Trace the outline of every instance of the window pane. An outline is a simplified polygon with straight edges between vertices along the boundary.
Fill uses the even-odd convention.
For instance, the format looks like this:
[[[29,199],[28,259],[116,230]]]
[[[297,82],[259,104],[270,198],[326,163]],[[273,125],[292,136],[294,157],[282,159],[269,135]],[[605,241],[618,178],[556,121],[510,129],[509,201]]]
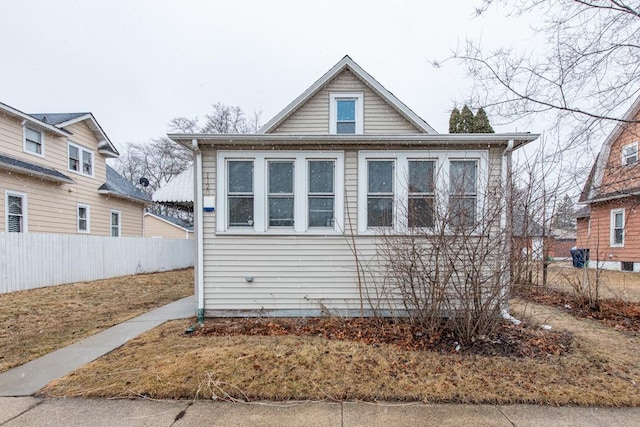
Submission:
[[[294,223],[293,219],[294,209],[294,201],[293,197],[281,197],[277,198],[269,198],[269,226],[278,227],[292,227]]]
[[[229,211],[229,227],[249,227],[253,226],[253,197],[228,197]]]
[[[389,227],[393,226],[393,197],[386,197],[384,198],[368,198],[367,203],[367,227]]]
[[[622,244],[623,242],[623,230],[621,229],[616,229],[615,232],[615,239],[614,243],[617,244]]]
[[[434,200],[432,197],[424,198],[409,198],[408,203],[408,223],[409,227],[433,227],[434,225],[433,215],[434,207]]]
[[[84,151],[82,152],[83,158],[83,173],[88,174],[92,174],[92,157],[93,157],[91,152]]]
[[[355,134],[355,122],[338,122],[336,125],[336,133],[339,134]]]
[[[23,228],[22,227],[22,217],[20,216],[9,216],[8,219],[8,232],[22,232]]]
[[[73,146],[69,146],[69,169],[77,171],[79,171],[79,152],[77,147]]]
[[[368,192],[376,194],[385,193],[393,193],[393,161],[368,161]]]
[[[334,197],[309,197],[309,227],[334,227]]]
[[[268,167],[269,193],[274,194],[293,194],[293,162],[269,162]]]
[[[622,228],[623,226],[623,214],[621,213],[616,213],[615,216],[615,228]]]
[[[450,192],[457,194],[476,194],[476,161],[450,161]]]
[[[309,193],[333,193],[334,189],[334,161],[309,161]]]
[[[26,139],[34,142],[39,143],[41,142],[41,133],[32,129],[28,128],[26,128]]]
[[[355,105],[356,101],[353,99],[344,99],[342,100],[337,100],[337,118],[338,122],[345,121],[355,121]]]
[[[228,189],[229,193],[253,193],[253,161],[228,161]]]
[[[9,195],[8,198],[8,205],[9,203],[8,211],[10,215],[22,215],[22,198],[18,196]]]
[[[473,227],[475,224],[476,202],[475,197],[459,197],[451,196],[449,202],[449,224],[454,227]]]
[[[409,192],[422,193],[434,193],[434,176],[435,162],[431,161],[409,161]]]

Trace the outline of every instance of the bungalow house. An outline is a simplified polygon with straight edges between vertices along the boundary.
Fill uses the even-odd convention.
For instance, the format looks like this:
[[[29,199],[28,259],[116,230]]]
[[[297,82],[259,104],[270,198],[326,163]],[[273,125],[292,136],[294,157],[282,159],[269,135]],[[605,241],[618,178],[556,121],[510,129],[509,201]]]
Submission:
[[[627,271],[640,271],[640,214],[637,210],[640,199],[640,165],[638,161],[638,147],[640,139],[640,96],[631,106],[622,119],[614,128],[605,140],[589,174],[579,200],[586,207],[577,211],[577,247],[590,249],[590,267],[595,267],[596,263],[600,268]]]
[[[333,313],[348,316],[359,315],[364,297],[369,308],[377,305],[376,296],[363,287],[369,286],[359,266],[375,263],[377,242],[382,232],[401,236],[411,229],[434,229],[434,215],[443,208],[452,213],[451,224],[483,222],[482,214],[488,205],[498,204],[503,226],[508,225],[506,210],[500,200],[490,199],[480,190],[505,188],[512,150],[536,139],[537,135],[526,133],[492,134],[440,134],[352,60],[347,55],[266,124],[255,134],[170,134],[169,138],[194,150],[194,206],[197,255],[195,278],[198,316],[303,316]],[[505,258],[503,246],[497,245],[493,250],[494,259]]]
[[[70,113],[28,114],[0,102],[0,193],[3,197],[0,207],[0,232],[28,232],[78,234],[112,236],[143,236],[143,209],[150,199],[105,163],[107,159],[118,157],[119,153],[91,113]]]
[[[176,217],[172,216],[157,214],[146,212],[144,215],[144,237],[153,238],[176,239],[193,239],[193,224]]]

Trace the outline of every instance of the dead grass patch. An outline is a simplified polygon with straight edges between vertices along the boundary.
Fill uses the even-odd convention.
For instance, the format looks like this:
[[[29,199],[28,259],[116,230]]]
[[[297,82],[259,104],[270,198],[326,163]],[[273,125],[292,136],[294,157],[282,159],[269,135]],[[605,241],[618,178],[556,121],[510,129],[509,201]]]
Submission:
[[[120,277],[111,279],[50,287],[4,294],[0,294],[0,372],[29,361],[155,308],[193,294],[193,269],[187,269],[168,272]]]
[[[260,335],[204,333],[184,335],[190,321],[173,321],[153,330],[98,360],[47,386],[42,392],[49,397],[144,397],[164,399],[265,400],[366,400],[479,403],[525,403],[621,406],[640,404],[636,382],[640,379],[640,369],[635,359],[617,358],[614,348],[594,348],[593,342],[583,339],[592,332],[589,326],[572,330],[576,337],[572,351],[561,356],[551,355],[536,358],[493,356],[417,350],[384,342],[371,343],[318,336],[284,334]],[[632,345],[637,352],[639,342],[626,340],[623,345]]]

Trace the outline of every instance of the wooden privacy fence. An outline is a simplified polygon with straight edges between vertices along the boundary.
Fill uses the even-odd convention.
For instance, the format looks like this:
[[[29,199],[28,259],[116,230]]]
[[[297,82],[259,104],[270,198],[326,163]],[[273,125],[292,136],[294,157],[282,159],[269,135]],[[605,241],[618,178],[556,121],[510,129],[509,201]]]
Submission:
[[[0,233],[0,293],[5,293],[61,284],[95,280],[134,274],[164,271],[194,266],[194,240],[181,240],[91,236],[31,233],[6,233]]]

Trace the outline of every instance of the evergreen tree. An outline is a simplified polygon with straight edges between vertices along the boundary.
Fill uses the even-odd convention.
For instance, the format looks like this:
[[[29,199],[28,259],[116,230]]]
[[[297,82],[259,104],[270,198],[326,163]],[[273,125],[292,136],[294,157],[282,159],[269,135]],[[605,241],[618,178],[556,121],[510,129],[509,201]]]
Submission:
[[[478,110],[474,118],[474,124],[472,132],[475,133],[495,133],[490,123],[487,115],[484,109],[481,106]]]
[[[474,125],[474,115],[470,108],[465,104],[461,111],[460,116],[460,125],[457,133],[472,133]]]
[[[576,226],[576,220],[574,216],[574,212],[575,208],[572,199],[567,195],[565,195],[562,201],[557,205],[553,220],[553,227],[568,230],[575,230]]]
[[[459,130],[460,122],[460,111],[456,108],[458,107],[454,107],[453,111],[452,109],[451,115],[449,121],[449,133],[459,133],[458,128]]]

